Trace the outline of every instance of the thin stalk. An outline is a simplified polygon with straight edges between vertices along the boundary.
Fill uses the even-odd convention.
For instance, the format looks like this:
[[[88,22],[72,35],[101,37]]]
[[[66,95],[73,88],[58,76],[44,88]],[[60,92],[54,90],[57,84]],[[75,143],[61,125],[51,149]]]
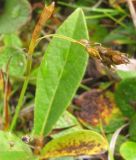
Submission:
[[[121,127],[116,130],[112,136],[109,146],[109,149],[108,160],[114,160],[115,144],[116,146],[117,139],[121,131],[127,126],[128,126],[128,123],[121,126]]]
[[[10,120],[9,114],[9,110],[8,101],[9,97],[8,93],[9,89],[9,79],[8,74],[5,81],[4,92],[4,130],[7,130],[9,126],[9,118]]]
[[[114,21],[118,24],[124,28],[129,28],[122,22],[120,22],[115,18],[111,15],[107,13],[104,14],[107,15],[110,19]]]
[[[54,9],[54,4],[55,6],[54,1],[51,5],[47,6],[45,6],[42,12],[38,22],[37,23],[34,29],[30,43],[27,55],[27,68],[25,81],[24,81],[22,89],[20,95],[18,103],[16,107],[15,113],[13,119],[11,123],[10,130],[11,131],[13,131],[16,126],[18,115],[19,117],[19,113],[21,109],[23,103],[24,97],[28,84],[30,76],[31,69],[32,65],[32,56],[36,46],[36,42],[38,38],[43,26],[48,19],[50,18],[53,13]]]
[[[126,15],[122,16],[119,20],[116,21],[119,23],[123,21],[127,16],[128,15]]]
[[[8,130],[10,122],[9,109],[9,103],[8,105],[10,90],[9,75],[9,68],[10,62],[12,57],[10,57],[10,60],[9,58],[8,62],[6,66],[6,70],[4,84],[4,130]],[[4,80],[4,77],[3,78]]]
[[[131,18],[132,16],[133,23],[136,29],[136,14],[135,7],[132,1],[133,0],[127,0],[128,5],[130,13],[131,13]]]
[[[83,9],[85,11],[89,11],[101,13],[105,13],[106,11],[106,13],[119,12],[119,10],[113,9],[99,8],[93,7],[95,6],[89,7],[81,6],[70,3],[72,4],[70,4],[60,1],[56,2],[61,5],[69,7],[75,9],[79,7]]]
[[[83,45],[81,46],[86,47],[83,43],[70,37],[68,37],[63,35],[55,34],[48,34],[50,35],[46,35],[42,37],[37,40],[37,44],[43,39],[51,37],[54,37],[65,40],[78,44]]]
[[[108,17],[107,15],[103,14],[95,14],[97,15],[88,16],[84,17],[88,20],[89,19],[96,19]],[[114,12],[110,14],[110,15],[114,16],[119,14],[116,12],[115,13]]]
[[[100,0],[97,2],[96,3],[93,7],[94,8],[98,8],[101,4],[103,1],[104,0]]]
[[[86,91],[90,91],[92,89],[83,84],[80,84],[80,86],[78,86]]]
[[[32,63],[32,55],[30,59],[30,56],[27,61],[27,75],[23,84],[22,90],[21,91],[18,103],[16,107],[15,115],[14,116],[10,127],[10,131],[13,131],[16,125],[17,120],[19,113],[21,109],[24,98],[25,93],[28,85],[30,74]]]

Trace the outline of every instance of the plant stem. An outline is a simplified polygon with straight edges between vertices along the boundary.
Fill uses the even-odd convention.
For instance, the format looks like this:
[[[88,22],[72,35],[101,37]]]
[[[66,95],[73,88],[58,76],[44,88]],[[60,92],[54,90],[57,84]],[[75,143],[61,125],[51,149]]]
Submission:
[[[10,90],[9,92],[10,88],[9,90],[10,86],[9,81],[9,76],[8,72],[10,60],[9,61],[6,67],[5,84],[4,82],[4,130],[7,130],[9,126],[10,119],[9,114],[9,108],[8,104],[9,98],[9,94]]]
[[[37,23],[34,29],[30,43],[27,55],[27,64],[26,77],[21,91],[17,106],[16,105],[16,109],[12,122],[11,121],[10,131],[13,131],[16,125],[18,116],[19,116],[19,113],[21,109],[24,97],[28,84],[30,76],[30,73],[32,65],[32,55],[36,46],[36,42],[38,38],[44,24],[51,16],[53,13],[54,9],[54,5],[55,5],[53,1],[52,4],[48,6],[45,6],[42,12],[38,22]]]
[[[32,63],[32,56],[31,54],[28,58],[27,63],[27,75],[23,84],[23,85],[20,95],[18,103],[16,107],[15,115],[14,116],[10,127],[10,131],[13,131],[16,125],[16,123],[20,110],[21,109],[24,97],[24,95],[26,91],[28,85],[30,74]]]
[[[84,47],[86,47],[83,43],[70,37],[64,36],[65,35],[53,34],[48,34],[50,35],[46,35],[42,37],[41,36],[38,40],[37,38],[37,44],[43,39],[51,37],[55,37],[61,39],[62,39],[75,43],[82,45]]]
[[[124,28],[128,29],[126,28],[128,28],[124,23],[119,21],[111,15],[107,13],[103,13],[112,20],[116,22],[118,24]]]
[[[128,5],[130,13],[131,13],[131,18],[132,16],[133,23],[136,29],[136,14],[135,7],[132,1],[131,0],[127,0]]]

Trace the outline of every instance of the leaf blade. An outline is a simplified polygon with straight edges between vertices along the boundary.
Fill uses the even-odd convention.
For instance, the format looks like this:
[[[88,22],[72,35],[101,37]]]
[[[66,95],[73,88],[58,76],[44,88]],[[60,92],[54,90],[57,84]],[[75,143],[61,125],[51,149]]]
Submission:
[[[96,132],[87,130],[81,130],[79,131],[65,135],[61,137],[55,139],[51,141],[43,148],[42,155],[43,158],[61,157],[66,156],[71,156],[88,155],[94,155],[99,153],[99,154],[104,152],[107,150],[107,146],[108,146],[107,142],[101,135]]]
[[[1,50],[0,51],[0,69],[3,69],[3,71],[6,71],[6,66],[9,65],[9,75],[17,77],[18,76],[22,76],[24,74],[26,67],[26,61],[25,54],[22,50],[21,52],[20,50],[13,47],[6,47]]]
[[[136,77],[131,77],[133,78],[129,78],[125,79],[119,83],[115,92],[115,100],[117,105],[124,115],[131,118],[135,113],[135,103],[134,103],[136,99],[136,88],[135,90],[136,86],[135,88],[136,84]]]
[[[131,141],[128,141],[122,144],[120,149],[120,153],[125,160],[136,160],[136,143]]]
[[[88,55],[85,53],[85,49],[81,46],[73,44],[69,41],[59,40],[54,37],[48,48],[41,65],[39,69],[39,72],[37,80],[37,87],[35,103],[36,105],[35,109],[34,128],[34,135],[46,135],[48,134],[59,117],[64,111],[69,104],[79,84],[84,73],[87,62]],[[86,29],[85,19],[81,9],[77,9],[64,23],[59,29],[57,33],[76,39],[81,39],[83,38],[88,39],[87,28]],[[71,30],[71,23],[73,27]],[[78,27],[80,23],[80,28]],[[80,30],[77,30],[77,26],[78,28]],[[56,53],[54,54],[54,49]],[[68,82],[72,82],[71,84]],[[80,17],[80,22],[79,20]],[[46,126],[46,131],[45,129]]]
[[[10,33],[14,32],[23,25],[27,22],[30,17],[31,11],[30,3],[26,0],[22,0],[18,1],[19,0],[13,0],[11,1],[5,0],[2,14],[0,16],[0,24],[1,22],[0,29],[0,33]]]
[[[27,160],[33,158],[32,153],[30,149],[27,144],[23,143],[20,139],[20,138],[17,137],[9,132],[6,132],[0,131],[0,138],[1,136],[0,145],[0,159],[5,160]]]

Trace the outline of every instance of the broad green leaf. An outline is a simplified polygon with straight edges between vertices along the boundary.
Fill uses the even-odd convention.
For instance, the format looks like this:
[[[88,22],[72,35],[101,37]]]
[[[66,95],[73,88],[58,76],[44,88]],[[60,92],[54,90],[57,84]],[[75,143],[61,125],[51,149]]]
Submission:
[[[14,32],[25,23],[27,22],[28,18],[30,18],[30,16],[31,10],[30,5],[27,0],[5,0],[3,4],[3,6],[0,16],[0,33],[9,33]]]
[[[132,77],[136,77],[136,72],[134,71],[126,71],[118,70],[117,73],[121,79],[132,78]]]
[[[20,76],[24,74],[26,67],[26,61],[25,57],[24,52],[18,49],[16,49],[11,47],[7,47],[1,50],[0,51],[0,69],[6,70],[5,69],[8,64],[8,66],[9,74],[13,76]]]
[[[136,141],[136,113],[130,118],[129,127],[129,135],[131,140]]]
[[[23,142],[22,141],[22,140],[9,132],[6,132],[0,131],[0,159],[3,160],[28,160],[32,158],[32,154],[31,150],[28,145]]]
[[[4,45],[7,47],[16,47],[17,49],[17,47],[21,48],[22,47],[22,43],[19,37],[14,33],[10,34],[5,34],[4,37]]]
[[[136,160],[136,143],[134,142],[128,141],[122,144],[120,149],[120,153],[125,160]]]
[[[72,132],[78,131],[84,128],[80,127],[82,126],[77,125],[63,130],[62,130],[59,132],[55,134],[52,134],[51,137],[56,138],[61,137],[67,134],[74,133]]]
[[[40,67],[37,79],[37,84],[35,104],[34,123],[34,134],[38,136],[39,135],[47,135],[51,130],[59,118],[68,106],[78,87],[83,76],[87,63],[88,56],[84,48],[80,45],[74,44],[69,41],[63,40],[57,38],[53,38],[53,39],[49,45]],[[81,9],[77,9],[61,26],[58,30],[57,34],[68,36],[78,40],[83,39],[88,39],[87,30],[85,21],[84,16]]]
[[[136,78],[132,78],[128,79],[125,79],[119,83],[115,92],[115,98],[117,105],[125,116],[131,117],[135,114],[135,110],[136,94]]]
[[[65,111],[61,116],[57,122],[54,128],[55,129],[67,128],[72,126],[79,125],[78,121],[77,121],[76,117],[75,117],[70,113],[67,111]]]
[[[54,127],[54,129],[61,129],[61,131],[57,133],[51,135],[51,137],[56,138],[57,138],[66,134],[71,133],[78,130],[81,130],[82,128],[77,119],[72,114],[67,111],[65,111],[61,116],[57,122]]]
[[[91,131],[87,130],[79,130],[81,131],[74,132],[61,137],[55,139],[49,142],[43,149],[41,156],[44,158],[60,157],[67,156],[71,156],[88,155],[94,155],[102,153],[106,151],[108,145],[106,140],[101,135],[96,132]]]

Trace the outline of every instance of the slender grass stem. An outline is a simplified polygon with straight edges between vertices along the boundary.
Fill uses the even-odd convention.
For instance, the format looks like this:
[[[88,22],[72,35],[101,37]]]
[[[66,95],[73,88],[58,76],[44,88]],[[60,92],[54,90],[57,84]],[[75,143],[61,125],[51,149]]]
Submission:
[[[124,23],[119,21],[111,15],[107,13],[104,14],[107,15],[110,19],[114,21],[118,24],[124,28],[128,29],[126,28],[128,28]]]
[[[97,19],[101,18],[110,17],[104,14],[96,14],[94,15],[84,17],[88,20],[89,19]],[[115,16],[119,14],[117,12],[113,13],[115,12],[111,13],[110,15]]]
[[[11,121],[10,131],[13,131],[16,126],[18,115],[19,117],[19,113],[21,109],[24,98],[25,93],[29,82],[30,75],[32,64],[32,56],[36,46],[36,42],[38,38],[43,26],[45,23],[51,16],[53,14],[54,8],[55,3],[53,2],[52,1],[51,5],[47,6],[47,7],[45,6],[42,12],[38,22],[37,23],[34,29],[30,43],[27,55],[27,64],[26,77],[24,81],[22,89],[20,95],[18,102],[12,122]]]
[[[16,107],[15,115],[14,116],[10,127],[10,131],[13,131],[16,125],[16,123],[19,113],[21,109],[24,97],[24,95],[26,91],[28,85],[30,74],[32,63],[32,56],[29,56],[29,57],[27,61],[27,75],[23,84],[23,85],[20,95],[18,103]]]
[[[74,39],[73,38],[62,35],[56,34],[48,34],[50,35],[46,35],[42,37],[37,40],[37,44],[43,39],[51,37],[54,37],[65,40],[75,43],[82,45],[84,48],[85,46],[85,45],[79,41]]]

